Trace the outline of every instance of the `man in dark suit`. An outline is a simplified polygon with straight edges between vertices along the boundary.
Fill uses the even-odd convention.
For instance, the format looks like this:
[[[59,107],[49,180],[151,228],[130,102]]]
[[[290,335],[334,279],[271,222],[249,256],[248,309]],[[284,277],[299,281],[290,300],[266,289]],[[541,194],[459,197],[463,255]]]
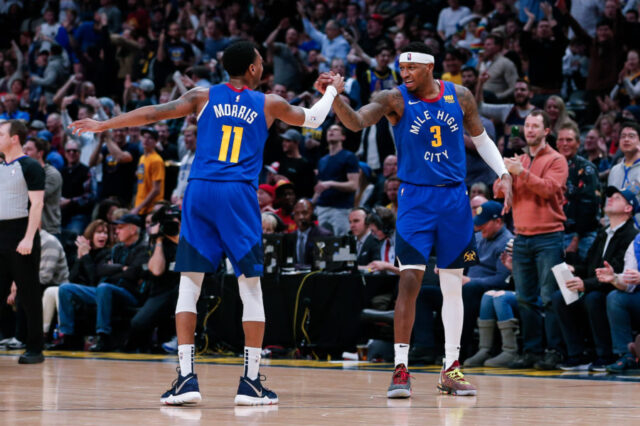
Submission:
[[[373,261],[380,260],[380,243],[377,239],[371,232],[367,220],[368,212],[362,208],[358,207],[351,210],[349,217],[350,230],[356,241],[357,265],[362,269],[366,269],[366,266]]]
[[[292,234],[296,237],[291,241],[293,245],[291,253],[295,253],[295,263],[297,269],[304,269],[312,264],[313,248],[314,240],[318,237],[333,236],[332,232],[314,223],[313,218],[314,206],[308,199],[301,199],[295,204],[293,212],[294,220],[297,226],[297,230]]]

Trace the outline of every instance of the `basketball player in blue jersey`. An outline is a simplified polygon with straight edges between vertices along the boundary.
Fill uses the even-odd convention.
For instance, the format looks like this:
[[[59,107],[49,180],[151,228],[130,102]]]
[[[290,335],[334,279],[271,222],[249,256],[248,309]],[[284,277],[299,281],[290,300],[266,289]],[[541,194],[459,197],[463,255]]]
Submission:
[[[179,374],[171,389],[162,395],[161,402],[170,405],[194,404],[201,401],[197,376],[193,373],[194,341],[197,315],[196,304],[200,294],[204,273],[216,271],[223,253],[229,258],[238,277],[239,291],[243,304],[243,328],[245,337],[244,370],[235,399],[236,405],[266,405],[278,403],[277,395],[262,385],[259,367],[265,321],[260,280],[263,270],[263,259],[261,218],[256,192],[264,145],[271,125],[277,118],[291,125],[317,128],[324,120],[336,95],[344,89],[342,76],[333,76],[322,98],[310,109],[293,106],[277,95],[265,95],[253,90],[260,84],[264,61],[252,42],[238,41],[224,50],[223,65],[230,76],[229,82],[211,87],[192,89],[177,100],[156,106],[146,106],[102,122],[87,119],[76,121],[70,125],[74,133],[99,132],[120,127],[137,126],[198,113],[197,147],[183,203],[182,226],[177,255],[175,270],[182,271],[176,310],[176,328],[178,340]]]
[[[463,268],[477,261],[473,236],[473,227],[468,197],[464,183],[466,168],[463,129],[469,133],[482,158],[501,178],[501,185],[506,195],[504,208],[506,213],[511,204],[511,178],[493,141],[487,136],[480,119],[474,97],[466,88],[433,78],[433,57],[429,48],[418,41],[404,48],[399,60],[400,70],[404,84],[394,89],[381,91],[373,95],[370,103],[356,112],[340,99],[334,100],[333,108],[343,124],[354,132],[374,124],[384,115],[393,126],[398,158],[398,177],[403,181],[399,189],[396,235],[396,255],[400,269],[399,292],[395,308],[394,335],[395,369],[387,394],[388,398],[406,398],[411,396],[410,376],[408,370],[408,351],[415,315],[416,300],[431,250],[435,246],[443,300],[442,315],[445,332],[445,357],[437,388],[443,393],[458,395],[476,395],[476,388],[463,378],[458,360],[463,321],[462,282]]]

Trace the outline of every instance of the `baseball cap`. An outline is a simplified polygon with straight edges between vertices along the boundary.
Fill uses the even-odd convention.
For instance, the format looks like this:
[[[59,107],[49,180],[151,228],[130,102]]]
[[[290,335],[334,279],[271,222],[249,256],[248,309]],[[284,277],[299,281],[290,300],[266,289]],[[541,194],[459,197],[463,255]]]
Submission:
[[[267,184],[261,184],[258,188],[266,192],[273,198],[275,197],[275,190],[274,186]]]
[[[633,214],[640,212],[640,203],[634,193],[629,189],[625,189],[621,190],[614,186],[607,186],[606,193],[607,197],[611,197],[614,193],[620,193],[628,202],[633,208]]]
[[[286,179],[281,179],[283,180],[278,181],[275,186],[275,191],[276,195],[277,195],[287,188],[295,189],[293,183],[290,181]]]
[[[473,220],[475,226],[481,226],[488,222],[488,221],[502,217],[502,213],[503,205],[495,201],[487,201],[480,206],[476,208],[476,215]]]
[[[290,140],[298,143],[299,144],[302,140],[302,135],[297,130],[293,129],[288,129],[287,131],[280,135],[281,138],[286,140]]]
[[[384,18],[382,15],[375,13],[370,15],[369,15],[368,19],[371,20],[377,21],[378,23],[383,24],[384,22]]]
[[[50,144],[53,138],[53,134],[50,131],[46,130],[41,130],[37,133],[37,137],[43,139],[47,140]]]
[[[140,217],[140,216],[133,214],[125,214],[119,219],[114,221],[115,224],[130,224],[134,225],[138,227],[142,227],[142,221]]]
[[[278,174],[279,169],[280,165],[277,161],[265,166],[266,169],[270,172],[274,174]]]
[[[133,88],[134,87],[139,88],[145,92],[151,92],[155,89],[155,85],[152,80],[151,80],[147,78],[144,78],[139,80],[139,82],[136,82],[132,83]]]
[[[30,123],[29,127],[30,129],[37,130],[44,130],[46,127],[45,123],[43,121],[39,120],[34,120]]]

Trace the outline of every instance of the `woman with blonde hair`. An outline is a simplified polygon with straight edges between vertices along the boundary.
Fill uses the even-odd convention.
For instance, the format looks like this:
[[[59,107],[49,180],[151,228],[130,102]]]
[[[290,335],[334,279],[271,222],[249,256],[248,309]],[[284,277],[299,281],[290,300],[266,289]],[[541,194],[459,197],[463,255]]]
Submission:
[[[545,101],[544,110],[550,118],[551,124],[551,133],[556,136],[562,125],[568,122],[574,122],[569,116],[567,112],[565,102],[561,97],[556,95],[552,95]]]

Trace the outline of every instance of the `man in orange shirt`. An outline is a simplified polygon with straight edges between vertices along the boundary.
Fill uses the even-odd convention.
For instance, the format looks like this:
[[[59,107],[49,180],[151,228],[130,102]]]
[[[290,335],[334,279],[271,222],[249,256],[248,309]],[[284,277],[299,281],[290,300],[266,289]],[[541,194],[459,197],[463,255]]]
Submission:
[[[144,215],[151,211],[154,204],[163,199],[165,179],[165,168],[163,159],[156,151],[155,147],[158,139],[158,134],[153,128],[143,128],[141,131],[143,148],[144,152],[139,161],[136,174],[137,178],[137,190],[134,207],[131,211],[132,214]]]
[[[562,359],[563,339],[552,305],[552,297],[558,286],[550,268],[563,261],[564,249],[563,243],[565,215],[563,211],[564,197],[568,175],[568,167],[566,159],[547,144],[546,138],[550,131],[550,119],[542,110],[534,110],[526,117],[524,126],[527,145],[525,154],[504,160],[509,173],[513,176],[513,216],[516,236],[513,246],[513,274],[522,326],[524,353],[508,366],[514,368],[526,368],[553,369]],[[494,185],[494,192],[499,199],[502,195],[497,181]],[[543,332],[546,333],[547,350],[543,357]]]

